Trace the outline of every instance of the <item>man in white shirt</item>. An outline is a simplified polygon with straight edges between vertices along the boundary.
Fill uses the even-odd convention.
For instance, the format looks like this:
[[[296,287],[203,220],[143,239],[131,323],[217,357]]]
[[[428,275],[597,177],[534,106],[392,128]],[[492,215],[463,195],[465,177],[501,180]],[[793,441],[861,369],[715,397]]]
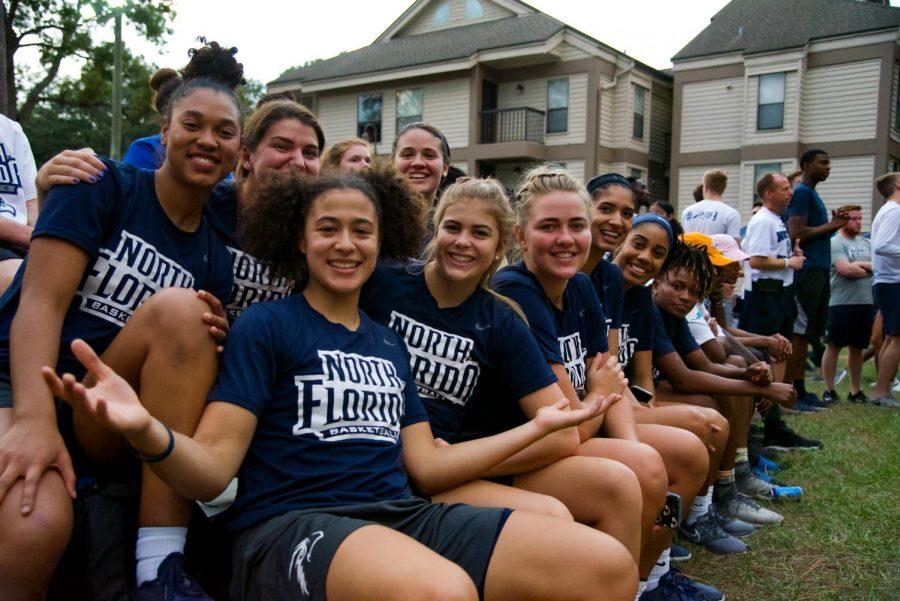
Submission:
[[[720,170],[708,170],[703,177],[703,195],[704,199],[688,207],[683,211],[681,222],[686,233],[698,232],[708,235],[721,234],[727,234],[738,240],[740,239],[741,220],[738,211],[726,204],[722,198],[727,185],[728,177],[727,172]]]
[[[873,294],[876,306],[882,315],[885,339],[879,357],[877,379],[873,403],[900,409],[900,404],[893,398],[890,387],[896,373],[900,356],[900,203],[900,172],[884,174],[876,182],[876,187],[886,201],[876,215],[872,223],[871,236],[873,280]]]
[[[31,233],[37,215],[35,182],[36,172],[35,163],[28,140],[19,124],[0,114],[0,292],[6,289],[16,272],[29,245]]]

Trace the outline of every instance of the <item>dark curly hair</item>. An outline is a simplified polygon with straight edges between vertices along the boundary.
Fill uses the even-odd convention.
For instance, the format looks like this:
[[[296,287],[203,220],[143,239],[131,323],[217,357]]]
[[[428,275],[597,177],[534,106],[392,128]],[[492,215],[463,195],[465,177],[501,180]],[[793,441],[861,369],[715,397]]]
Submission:
[[[189,50],[190,61],[181,71],[180,84],[171,91],[164,105],[157,101],[156,104],[166,118],[171,118],[173,108],[183,99],[197,89],[203,88],[210,89],[226,94],[241,114],[241,104],[235,92],[237,87],[246,83],[243,77],[243,66],[235,58],[237,47],[225,48],[214,41],[208,43],[204,37],[197,38],[204,46]],[[177,80],[169,74],[168,81]]]
[[[673,247],[659,273],[660,278],[679,269],[684,269],[697,278],[700,295],[700,300],[708,297],[713,287],[715,274],[713,266],[709,259],[707,249],[702,246],[686,243],[680,240],[676,239]]]
[[[285,173],[278,172],[271,174],[257,192],[255,203],[242,216],[241,238],[246,251],[262,262],[268,264],[273,276],[293,278],[300,288],[305,286],[308,276],[305,258],[299,249],[299,242],[304,230],[306,217],[315,200],[331,190],[350,189],[360,191],[373,202],[378,218],[380,244],[379,259],[407,259],[417,254],[424,236],[425,202],[389,164],[380,164],[361,174],[328,172],[319,177],[312,177],[293,170]]]

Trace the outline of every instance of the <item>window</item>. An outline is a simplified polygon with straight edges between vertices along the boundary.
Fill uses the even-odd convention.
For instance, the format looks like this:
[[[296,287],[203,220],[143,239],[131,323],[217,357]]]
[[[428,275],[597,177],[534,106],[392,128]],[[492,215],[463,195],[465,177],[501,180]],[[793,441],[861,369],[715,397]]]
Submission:
[[[450,9],[449,2],[444,2],[438,6],[434,14],[433,19],[433,26],[442,26],[448,22],[450,13]]]
[[[783,129],[784,116],[785,72],[767,74],[759,76],[757,130]]]
[[[410,89],[397,91],[396,130],[398,133],[402,128],[411,123],[422,121],[423,113],[423,89]]]
[[[484,11],[481,2],[478,0],[466,0],[465,4],[464,15],[466,19],[481,19],[484,15]]]
[[[546,133],[562,133],[567,131],[569,95],[569,81],[567,77],[561,79],[549,80],[547,86],[547,117]]]
[[[641,179],[642,175],[642,171],[639,169],[635,168],[631,168],[630,171],[630,176],[637,179]]]
[[[643,87],[634,85],[634,102],[633,125],[633,138],[638,139],[644,139],[645,106],[645,99],[646,91]]]
[[[760,163],[754,165],[753,193],[754,201],[762,199],[756,194],[756,184],[766,173],[780,173],[782,169],[781,163]]]
[[[381,142],[382,100],[382,94],[371,94],[358,96],[358,120],[357,135],[366,139],[373,144]]]

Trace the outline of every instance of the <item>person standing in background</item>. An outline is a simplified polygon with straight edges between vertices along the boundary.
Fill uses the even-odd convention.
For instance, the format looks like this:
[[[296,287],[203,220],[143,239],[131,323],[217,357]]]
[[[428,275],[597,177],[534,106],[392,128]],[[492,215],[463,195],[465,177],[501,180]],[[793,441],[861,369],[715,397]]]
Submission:
[[[741,222],[740,213],[723,201],[723,196],[728,180],[728,174],[722,170],[708,170],[703,177],[703,199],[683,210],[681,222],[685,232],[690,233],[702,233],[708,235],[720,234],[724,233],[730,235],[739,241],[740,237]]]
[[[873,256],[873,293],[875,302],[882,315],[884,334],[884,342],[879,356],[874,404],[898,409],[900,405],[892,396],[890,385],[896,373],[900,356],[900,203],[900,173],[894,172],[883,175],[876,182],[876,187],[886,201],[873,220],[871,236]]]
[[[0,114],[0,218],[0,289],[0,294],[7,289],[28,250],[32,230],[37,217],[37,211],[35,181],[36,172],[35,163],[29,142],[20,124]]]

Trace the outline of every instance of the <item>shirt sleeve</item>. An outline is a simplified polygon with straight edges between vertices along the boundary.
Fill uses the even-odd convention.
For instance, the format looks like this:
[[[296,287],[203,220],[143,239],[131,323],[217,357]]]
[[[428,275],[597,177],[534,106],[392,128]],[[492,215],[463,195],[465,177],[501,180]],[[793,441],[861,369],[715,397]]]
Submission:
[[[736,211],[734,211],[729,213],[726,225],[726,234],[736,238],[740,238],[741,222],[740,214]]]
[[[578,277],[579,293],[586,305],[587,329],[588,336],[587,345],[587,353],[589,357],[601,353],[609,352],[608,339],[606,335],[606,318],[603,308],[595,291],[587,276]]]
[[[883,221],[879,224],[879,228],[876,236],[872,241],[872,248],[874,253],[878,255],[892,257],[900,257],[900,208],[896,208],[883,215]]]
[[[624,299],[624,283],[621,273],[618,268],[613,267],[608,270],[609,287],[606,295],[604,309],[607,317],[610,321],[610,328],[620,329],[622,324],[622,315]]]
[[[675,330],[675,337],[674,344],[680,355],[685,356],[700,348],[698,344],[691,333],[688,323],[684,319],[680,319],[677,323]]]
[[[751,256],[762,256],[766,257],[777,256],[776,244],[777,238],[774,232],[768,223],[760,221],[753,224],[753,226],[748,228],[746,237],[743,242],[744,252]]]
[[[54,186],[48,194],[37,220],[32,238],[44,236],[62,239],[79,247],[91,256],[95,256],[115,219],[125,211],[121,188],[118,181],[120,174],[111,166],[107,175],[95,184],[81,182],[77,184]]]
[[[524,321],[510,310],[499,321],[496,327],[492,328],[492,351],[495,357],[493,358],[505,382],[517,400],[558,381],[545,357]]]
[[[686,319],[689,330],[694,339],[698,345],[702,345],[711,340],[716,338],[704,316],[699,304],[689,312]]]
[[[14,152],[21,180],[23,197],[25,201],[30,201],[35,199],[37,195],[36,188],[36,167],[34,157],[27,137],[19,126],[17,133],[16,147]]]
[[[657,308],[653,307],[652,327],[654,332],[653,343],[653,360],[655,361],[659,358],[676,352],[675,348],[672,341],[666,332],[661,314]]]
[[[160,165],[159,148],[157,147],[146,138],[141,138],[133,142],[128,148],[122,160],[124,163],[146,170],[156,171]]]
[[[848,246],[843,242],[842,237],[838,233],[832,237],[830,243],[832,264],[836,264],[839,260],[844,259],[850,260],[848,253]]]
[[[526,317],[532,334],[545,358],[548,363],[565,364],[559,346],[555,322],[545,299],[535,290],[523,284],[511,281],[504,281],[495,283],[497,292],[506,296],[515,301],[519,305]]]
[[[230,331],[220,365],[220,369],[216,383],[208,397],[208,401],[221,401],[237,405],[249,411],[258,417],[264,412],[274,393],[277,368],[278,347],[277,330],[273,313],[265,306],[257,303],[248,307],[235,322]]]
[[[804,186],[799,186],[793,190],[792,198],[789,205],[788,212],[789,217],[800,216],[808,219],[810,211],[812,198],[812,191]]]

